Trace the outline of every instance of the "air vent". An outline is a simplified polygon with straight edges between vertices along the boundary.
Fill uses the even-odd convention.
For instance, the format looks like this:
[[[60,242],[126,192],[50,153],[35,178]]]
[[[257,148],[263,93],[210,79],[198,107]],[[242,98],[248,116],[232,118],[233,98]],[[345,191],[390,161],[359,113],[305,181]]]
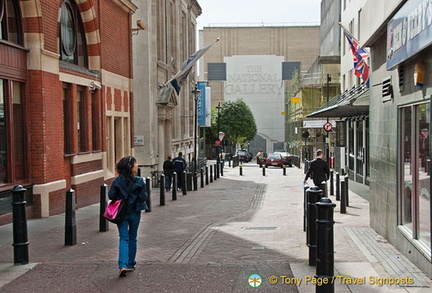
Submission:
[[[399,92],[402,92],[404,89],[404,67],[403,65],[399,65],[398,70],[399,89]]]
[[[393,87],[391,83],[391,77],[388,78],[383,80],[382,85],[382,101],[384,102],[391,101],[393,98]]]

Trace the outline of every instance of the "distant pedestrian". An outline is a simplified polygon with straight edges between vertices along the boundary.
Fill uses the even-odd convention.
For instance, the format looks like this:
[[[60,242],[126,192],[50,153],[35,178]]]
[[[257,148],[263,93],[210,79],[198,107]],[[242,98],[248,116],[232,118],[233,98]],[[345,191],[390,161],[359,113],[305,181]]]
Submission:
[[[323,159],[324,155],[322,149],[318,149],[316,152],[316,159],[311,162],[308,170],[305,177],[304,182],[305,184],[308,179],[308,178],[312,178],[313,181],[315,186],[319,187],[320,189],[324,191],[325,184],[321,184],[324,182],[325,183],[329,178],[330,174],[330,170],[327,161]]]
[[[256,155],[257,165],[258,163],[261,168],[261,165],[265,163],[264,160],[264,154],[263,150],[260,150]]]
[[[141,217],[141,211],[148,209],[146,202],[148,195],[146,191],[146,184],[142,177],[136,176],[138,169],[138,165],[136,159],[132,156],[128,156],[119,160],[116,166],[117,175],[112,184],[108,194],[109,199],[114,200],[128,198],[128,207],[124,221],[118,224],[117,225],[119,233],[119,251],[118,260],[119,276],[123,277],[127,275],[127,273],[135,270],[136,262],[135,258],[137,249],[137,232]]]
[[[226,154],[223,149],[222,152],[220,154],[220,158],[222,166],[223,168],[225,163],[226,158]]]
[[[178,190],[181,190],[182,188],[181,176],[185,169],[187,164],[185,159],[181,156],[183,155],[182,152],[179,152],[177,158],[176,156],[173,160],[173,169],[177,174],[177,186]]]
[[[165,177],[165,189],[166,191],[170,191],[171,187],[171,183],[173,172],[173,166],[172,157],[170,156],[169,155],[165,161],[164,161],[163,165],[163,169]]]

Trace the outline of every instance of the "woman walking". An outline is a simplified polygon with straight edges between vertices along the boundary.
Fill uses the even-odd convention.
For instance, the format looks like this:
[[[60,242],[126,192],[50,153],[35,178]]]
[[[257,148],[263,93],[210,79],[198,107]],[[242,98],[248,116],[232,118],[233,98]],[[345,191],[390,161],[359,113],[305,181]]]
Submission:
[[[138,165],[135,158],[132,156],[128,156],[119,160],[116,166],[118,176],[114,180],[108,194],[109,199],[114,200],[127,198],[128,202],[128,207],[124,221],[118,224],[117,225],[119,233],[119,253],[118,258],[119,276],[123,277],[127,275],[127,273],[135,270],[136,260],[135,260],[137,248],[137,232],[141,216],[141,211],[148,209],[146,202],[148,195],[146,191],[146,184],[142,177],[135,176],[138,171]]]

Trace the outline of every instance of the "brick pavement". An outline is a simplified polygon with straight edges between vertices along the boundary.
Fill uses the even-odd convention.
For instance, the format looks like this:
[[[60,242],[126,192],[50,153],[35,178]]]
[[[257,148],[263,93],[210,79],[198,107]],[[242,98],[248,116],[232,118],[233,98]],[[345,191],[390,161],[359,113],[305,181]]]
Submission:
[[[302,187],[303,169],[287,168],[287,176],[282,176],[282,170],[277,168],[267,168],[265,177],[255,164],[250,163],[243,166],[243,176],[239,176],[238,168],[225,168],[224,176],[197,191],[191,191],[185,196],[178,194],[178,201],[171,201],[171,195],[167,193],[166,206],[159,206],[159,190],[154,190],[152,196],[152,212],[143,214],[139,232],[138,264],[137,271],[129,274],[126,278],[118,278],[116,266],[118,237],[116,227],[110,224],[109,232],[98,232],[98,205],[77,210],[77,221],[78,245],[65,248],[62,215],[29,222],[29,252],[31,265],[22,267],[21,276],[13,262],[13,250],[6,238],[8,225],[0,227],[0,272],[1,276],[0,287],[2,292],[16,292],[21,289],[30,292],[114,292],[118,291],[167,292],[249,292],[253,290],[263,292],[315,292],[315,285],[305,284],[306,276],[315,276],[315,267],[308,266],[308,249],[303,224],[303,191]],[[335,275],[355,277],[363,277],[373,274],[379,276],[398,276],[399,272],[391,269],[397,264],[385,263],[394,253],[390,244],[378,240],[369,225],[368,201],[352,192],[346,214],[340,214],[338,205],[334,213],[335,255]],[[417,288],[336,284],[336,292],[396,292],[420,292],[431,288],[420,288],[418,284],[430,286],[430,280],[404,258],[400,258],[408,273],[416,275]],[[250,288],[245,281],[251,273],[259,273],[265,280],[259,289]],[[280,276],[295,277],[302,281],[301,286],[282,284]],[[382,254],[372,256],[372,248],[381,245]],[[272,286],[267,279],[274,274],[280,281]],[[329,196],[337,205],[334,196]]]

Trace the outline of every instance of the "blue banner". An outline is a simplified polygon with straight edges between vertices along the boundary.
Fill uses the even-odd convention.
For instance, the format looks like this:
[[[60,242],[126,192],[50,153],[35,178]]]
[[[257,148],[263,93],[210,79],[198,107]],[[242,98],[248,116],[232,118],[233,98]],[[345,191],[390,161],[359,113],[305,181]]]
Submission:
[[[197,98],[197,118],[198,126],[207,126],[206,123],[206,82],[198,82],[197,85],[198,89],[201,91]]]

